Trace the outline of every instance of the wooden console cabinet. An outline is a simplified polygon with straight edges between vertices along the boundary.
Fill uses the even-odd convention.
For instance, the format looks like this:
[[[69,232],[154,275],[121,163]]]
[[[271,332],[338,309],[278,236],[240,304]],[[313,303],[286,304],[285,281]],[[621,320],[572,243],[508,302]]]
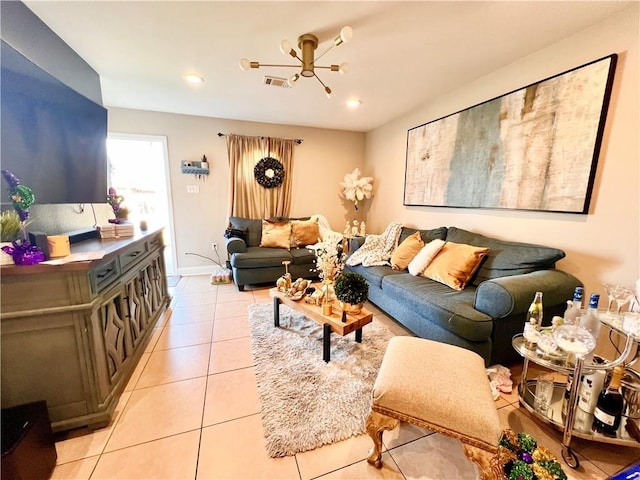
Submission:
[[[47,403],[53,430],[58,431],[84,426],[97,428],[107,424],[122,392],[149,339],[155,324],[170,302],[163,256],[162,230],[124,239],[89,240],[72,245],[72,253],[103,251],[106,255],[100,260],[59,265],[5,266],[1,268],[0,332],[1,350],[1,394],[2,408],[43,400]]]

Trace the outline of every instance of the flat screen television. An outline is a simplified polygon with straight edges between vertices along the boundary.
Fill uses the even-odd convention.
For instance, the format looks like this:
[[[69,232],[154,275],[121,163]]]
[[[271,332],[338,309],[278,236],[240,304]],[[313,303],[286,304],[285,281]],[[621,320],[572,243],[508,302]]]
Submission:
[[[0,56],[1,69],[0,74],[0,167],[14,173],[22,183],[33,190],[36,204],[87,203],[105,203],[107,186],[107,110],[66,85],[32,62],[2,40]],[[1,179],[0,204],[5,206],[11,203],[8,197],[8,187],[5,179]]]

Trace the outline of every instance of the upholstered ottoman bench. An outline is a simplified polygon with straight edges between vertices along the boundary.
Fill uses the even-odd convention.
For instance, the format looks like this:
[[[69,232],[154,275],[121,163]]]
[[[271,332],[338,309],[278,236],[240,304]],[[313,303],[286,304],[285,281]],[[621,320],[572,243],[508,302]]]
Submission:
[[[415,337],[396,336],[390,340],[373,388],[371,412],[367,420],[367,432],[373,440],[374,446],[368,458],[368,463],[381,468],[382,440],[383,431],[395,428],[401,420],[460,440],[463,444],[466,456],[478,465],[482,478],[502,478],[502,472],[497,458],[498,446],[502,435],[502,431],[487,377],[483,359],[476,353],[459,347]]]

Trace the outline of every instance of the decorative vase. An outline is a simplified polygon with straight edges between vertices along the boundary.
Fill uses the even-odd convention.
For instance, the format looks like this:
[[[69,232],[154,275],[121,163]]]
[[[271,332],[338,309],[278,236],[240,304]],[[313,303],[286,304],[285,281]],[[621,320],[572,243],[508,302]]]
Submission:
[[[341,310],[349,314],[359,314],[361,311],[364,305],[363,303],[353,304],[341,301],[339,302]]]

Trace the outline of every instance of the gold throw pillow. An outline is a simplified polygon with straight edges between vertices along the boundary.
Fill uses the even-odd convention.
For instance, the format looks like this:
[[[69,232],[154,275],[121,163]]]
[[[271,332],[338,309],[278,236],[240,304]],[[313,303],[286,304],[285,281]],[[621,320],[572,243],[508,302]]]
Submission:
[[[289,249],[291,240],[291,222],[273,222],[266,220],[262,220],[262,237],[260,245],[261,247],[274,248],[280,248]]]
[[[318,243],[320,240],[320,233],[317,219],[312,219],[308,220],[297,220],[292,222],[292,237],[291,246],[299,248]]]
[[[405,239],[393,252],[391,258],[391,265],[394,270],[405,270],[411,261],[420,250],[424,247],[424,243],[419,233],[421,232],[417,231]]]
[[[463,290],[467,283],[471,278],[479,267],[484,257],[486,256],[490,249],[485,247],[479,247],[451,242],[446,242],[438,254],[428,266],[424,272],[424,276],[433,280],[444,284],[456,290]]]

